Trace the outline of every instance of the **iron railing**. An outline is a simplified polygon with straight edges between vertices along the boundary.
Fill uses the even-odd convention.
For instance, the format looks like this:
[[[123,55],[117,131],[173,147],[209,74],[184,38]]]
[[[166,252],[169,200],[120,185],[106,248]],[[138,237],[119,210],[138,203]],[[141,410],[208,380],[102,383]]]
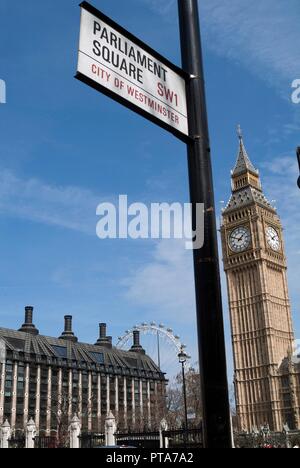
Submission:
[[[80,445],[82,449],[87,449],[101,447],[105,445],[105,436],[104,434],[92,433],[82,433],[79,438],[80,440]]]

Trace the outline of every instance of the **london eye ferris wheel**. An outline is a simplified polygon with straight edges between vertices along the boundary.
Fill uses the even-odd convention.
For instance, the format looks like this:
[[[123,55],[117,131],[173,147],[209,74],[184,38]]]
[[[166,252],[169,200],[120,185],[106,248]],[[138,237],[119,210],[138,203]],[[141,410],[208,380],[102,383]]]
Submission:
[[[182,342],[180,337],[171,329],[162,324],[157,324],[154,322],[149,323],[143,323],[135,326],[131,329],[125,331],[124,335],[119,337],[116,347],[123,350],[128,350],[131,345],[134,331],[139,331],[143,338],[143,347],[149,355],[162,371],[166,373],[169,379],[176,376],[179,372],[178,361],[178,355],[184,350],[186,354],[186,350],[187,346]],[[189,355],[187,362],[191,359]]]

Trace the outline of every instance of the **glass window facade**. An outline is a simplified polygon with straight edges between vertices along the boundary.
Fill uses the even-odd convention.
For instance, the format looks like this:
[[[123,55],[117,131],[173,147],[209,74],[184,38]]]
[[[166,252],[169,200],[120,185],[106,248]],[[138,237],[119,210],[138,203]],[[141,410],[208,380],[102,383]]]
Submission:
[[[5,379],[4,398],[4,413],[6,417],[6,418],[10,419],[11,418],[12,410],[12,399],[13,377],[13,362],[9,360],[6,363],[6,375]]]
[[[18,427],[22,427],[24,423],[24,405],[25,383],[25,364],[21,362],[18,364],[17,379],[17,393],[16,398],[17,396],[16,403],[16,426]]]
[[[36,421],[37,427],[40,435],[51,435],[64,433],[67,438],[70,419],[75,413],[80,417],[83,431],[100,432],[104,430],[105,419],[109,411],[113,412],[118,422],[119,430],[129,429],[134,430],[146,424],[148,413],[148,381],[150,381],[151,395],[151,407],[154,397],[154,382],[152,374],[147,377],[145,370],[130,367],[125,363],[123,368],[111,355],[110,360],[106,360],[107,353],[98,352],[90,349],[73,352],[74,348],[68,343],[65,347],[51,344],[49,348],[56,352],[51,357],[43,354],[36,355],[32,351],[42,348],[38,342],[33,346],[31,341],[25,348],[31,351],[26,356],[24,352],[12,352],[8,350],[5,361],[2,365],[5,370],[2,385],[3,390],[4,418],[8,420],[15,430],[23,430],[27,420],[31,418]],[[140,361],[136,358],[129,356],[138,367]],[[90,361],[83,361],[83,355],[90,356]],[[67,360],[66,355],[73,356],[72,360]],[[156,373],[158,381],[160,375]]]

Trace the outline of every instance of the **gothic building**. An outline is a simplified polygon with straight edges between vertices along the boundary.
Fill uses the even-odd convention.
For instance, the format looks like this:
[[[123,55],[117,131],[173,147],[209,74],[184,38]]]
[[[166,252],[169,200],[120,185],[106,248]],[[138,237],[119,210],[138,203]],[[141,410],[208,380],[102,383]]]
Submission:
[[[274,431],[281,431],[286,422],[291,429],[300,429],[300,367],[299,360],[293,356],[294,340],[293,328],[287,282],[287,268],[282,225],[276,210],[264,195],[259,173],[250,160],[244,145],[242,134],[239,131],[239,145],[238,158],[232,174],[232,193],[229,203],[223,212],[221,231],[224,267],[227,278],[235,373],[234,377],[237,409],[240,430],[249,431],[267,424]]]
[[[75,413],[80,417],[83,432],[99,432],[103,430],[106,416],[112,410],[117,420],[119,430],[140,429],[157,427],[162,417],[165,406],[165,397],[166,381],[164,375],[142,348],[138,331],[134,332],[134,342],[130,351],[123,351],[112,347],[112,338],[106,335],[106,324],[100,324],[100,336],[95,345],[79,343],[72,330],[72,316],[65,316],[65,330],[58,339],[40,335],[33,323],[33,307],[27,307],[25,313],[25,324],[17,331],[0,328],[0,427],[7,418],[13,430],[22,430],[30,418],[34,418],[39,434],[54,435],[61,431],[67,431],[70,421]]]

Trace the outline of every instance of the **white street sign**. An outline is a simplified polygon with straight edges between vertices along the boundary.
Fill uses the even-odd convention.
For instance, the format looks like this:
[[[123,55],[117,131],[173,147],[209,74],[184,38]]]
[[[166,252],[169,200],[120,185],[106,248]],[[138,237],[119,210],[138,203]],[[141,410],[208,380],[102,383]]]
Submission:
[[[81,24],[77,78],[95,88],[181,137],[189,136],[188,125],[186,87],[186,78],[184,72],[166,60],[158,54],[86,2],[82,2],[81,7]]]

